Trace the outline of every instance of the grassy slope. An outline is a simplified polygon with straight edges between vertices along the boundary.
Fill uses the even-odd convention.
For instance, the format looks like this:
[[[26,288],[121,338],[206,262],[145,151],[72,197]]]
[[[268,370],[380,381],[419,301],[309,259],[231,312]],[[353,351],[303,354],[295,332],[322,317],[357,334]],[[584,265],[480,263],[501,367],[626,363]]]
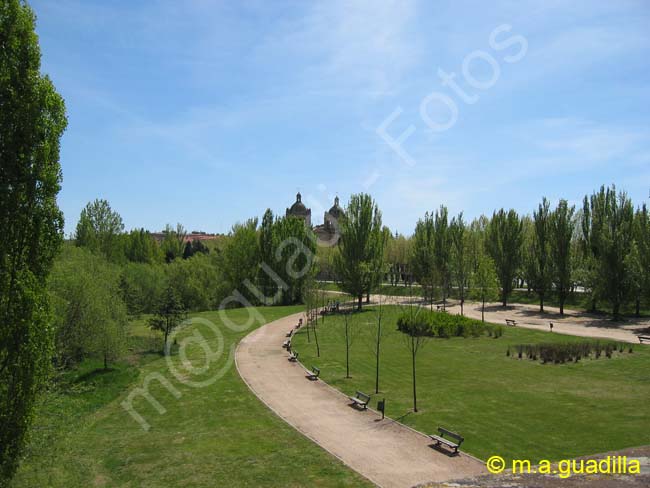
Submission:
[[[377,399],[385,397],[387,401],[387,415],[397,418],[423,432],[433,433],[437,426],[445,426],[466,436],[465,450],[483,459],[495,454],[510,457],[537,459],[558,459],[650,443],[650,383],[647,378],[650,365],[650,347],[634,346],[634,353],[616,354],[612,359],[584,360],[576,364],[548,365],[506,357],[507,346],[522,343],[581,340],[585,339],[522,329],[506,329],[503,338],[433,339],[427,342],[417,357],[418,413],[412,413],[412,389],[409,353],[402,334],[395,330],[398,307],[385,307],[380,393],[371,402],[374,408]],[[320,366],[325,381],[349,394],[358,389],[367,393],[374,393],[375,364],[369,323],[374,320],[374,311],[365,311],[353,317],[357,332],[351,350],[351,379],[345,379],[344,330],[341,317],[328,316],[318,329],[321,357],[316,359],[314,337],[308,345],[304,330],[294,338],[293,344],[304,364]]]
[[[60,389],[45,395],[29,452],[14,482],[15,487],[49,486],[58,487],[117,486],[135,487],[214,486],[367,486],[365,481],[280,420],[252,395],[237,373],[234,364],[220,380],[204,389],[181,385],[169,372],[164,358],[155,353],[131,358],[137,365],[121,364],[109,373],[91,373],[98,364],[90,362],[67,376]],[[158,372],[169,378],[183,395],[177,400],[154,381],[149,390],[167,411],[161,416],[143,399],[135,400],[134,406],[152,426],[149,432],[143,431],[121,407],[120,403],[134,386],[141,386],[143,380],[150,372]],[[234,332],[222,325],[217,313],[198,314],[213,321],[223,333],[226,346],[233,345],[250,330]],[[262,308],[262,314],[269,321],[300,310],[295,307]],[[133,325],[136,344],[147,344],[150,333],[142,322]],[[204,356],[198,348],[188,348],[188,357],[198,369]],[[216,351],[218,342],[206,327],[200,325],[197,329]],[[244,309],[228,313],[241,323],[248,319]],[[226,363],[225,356],[211,366],[211,372],[218,370]]]

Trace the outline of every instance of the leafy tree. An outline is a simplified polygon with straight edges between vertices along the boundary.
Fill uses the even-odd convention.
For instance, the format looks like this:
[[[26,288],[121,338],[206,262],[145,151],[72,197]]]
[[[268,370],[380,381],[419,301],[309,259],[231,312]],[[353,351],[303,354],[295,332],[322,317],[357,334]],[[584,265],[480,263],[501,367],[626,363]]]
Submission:
[[[501,287],[501,297],[503,306],[507,306],[507,300],[513,289],[513,284],[521,259],[522,233],[522,222],[515,210],[506,211],[502,209],[494,213],[487,230],[486,247],[494,262]]]
[[[60,366],[70,366],[89,356],[98,356],[104,359],[104,367],[121,356],[125,349],[127,320],[126,309],[120,288],[120,269],[106,260],[102,255],[93,254],[87,249],[65,246],[64,251],[56,261],[47,285],[51,296],[55,314],[56,360]]]
[[[127,263],[122,269],[122,273],[120,283],[123,299],[127,307],[128,314],[137,315],[149,313],[153,313],[156,309],[165,288],[165,270],[162,264]]]
[[[550,233],[550,205],[547,199],[543,198],[542,202],[533,214],[534,233],[533,248],[534,262],[535,264],[534,269],[535,277],[534,279],[535,289],[540,299],[540,313],[544,313],[544,301],[547,291],[550,289],[552,276],[551,266]]]
[[[599,294],[611,303],[614,317],[619,319],[621,306],[628,297],[629,286],[628,271],[625,259],[632,250],[633,236],[634,210],[630,200],[624,192],[617,192],[615,186],[606,189],[603,185],[599,192],[595,193],[589,198],[585,197],[583,208],[583,237],[596,265],[596,272]]]
[[[314,265],[314,258],[316,254],[316,239],[311,229],[304,225],[304,221],[295,217],[278,218],[274,223],[272,228],[273,242],[273,255],[272,260],[269,264],[275,275],[281,279],[282,286],[279,292],[280,303],[285,305],[302,302],[305,282],[313,276],[315,270]]]
[[[193,239],[192,241],[186,241],[184,248],[183,255],[183,259],[188,259],[197,254],[209,254],[209,249],[201,240],[197,239]]]
[[[435,264],[435,229],[434,214],[425,213],[424,219],[418,220],[413,238],[412,254],[411,259],[411,268],[415,278],[422,288],[424,298],[433,303],[434,289],[436,281]]]
[[[470,255],[467,230],[466,225],[463,219],[462,211],[457,218],[453,218],[450,227],[450,238],[452,246],[451,251],[451,267],[455,281],[459,294],[461,309],[461,315],[464,315],[464,305],[470,274]]]
[[[517,279],[521,278],[527,289],[527,294],[536,289],[537,267],[537,261],[535,251],[535,227],[532,218],[528,216],[522,216],[522,242],[520,266],[520,270]]]
[[[156,242],[149,232],[142,228],[133,230],[126,236],[125,243],[125,247],[124,251],[127,260],[131,262],[144,263],[157,263],[160,259],[160,252]]]
[[[640,269],[639,281],[640,287],[640,298],[636,303],[637,315],[639,315],[640,309],[640,299],[646,299],[646,303],[650,303],[650,216],[646,204],[643,204],[641,208],[636,211],[635,218],[635,240],[639,257],[638,258]]]
[[[451,243],[448,219],[448,211],[445,206],[441,206],[439,210],[435,212],[434,229],[434,250],[436,274],[438,278],[438,283],[442,291],[443,308],[446,307],[446,300],[448,291],[450,284],[451,271],[450,266],[450,257]]]
[[[270,266],[274,263],[274,217],[271,210],[267,209],[263,217],[259,237],[259,246],[261,263],[265,263]],[[266,300],[267,298],[275,295],[277,290],[277,284],[264,268],[260,266],[259,271],[258,283]]]
[[[163,231],[163,239],[161,245],[161,249],[167,263],[169,263],[178,258],[182,258],[185,247],[187,232],[179,222],[175,229],[170,225],[168,223]]]
[[[339,221],[341,235],[338,248],[338,252],[335,256],[335,265],[342,289],[358,299],[358,309],[361,310],[363,295],[370,292],[383,272],[383,253],[384,237],[382,231],[381,213],[373,199],[367,194],[352,195],[344,216]]]
[[[238,290],[243,296],[252,301],[258,300],[260,293],[255,287],[255,282],[258,275],[260,260],[257,231],[257,219],[250,219],[244,223],[235,224],[220,256],[222,272],[225,284],[229,291]]]
[[[168,336],[182,321],[185,314],[185,309],[173,286],[169,284],[166,289],[155,314],[149,321],[149,325],[152,330],[161,331],[164,337],[162,352],[164,354],[167,349]]]
[[[498,279],[495,267],[491,258],[484,254],[479,257],[479,261],[477,271],[473,274],[472,281],[471,296],[481,302],[482,321],[484,322],[485,303],[494,300],[498,298]]]
[[[112,210],[108,201],[97,199],[95,201],[88,203],[81,213],[79,221],[76,228],[75,237],[75,242],[77,246],[87,248],[93,252],[97,252],[101,253],[110,261],[118,262],[122,260],[124,255],[123,241],[121,236],[124,230],[124,225],[121,216],[116,212]]]
[[[63,217],[56,200],[61,181],[59,158],[60,138],[67,125],[64,102],[55,89],[50,79],[40,74],[40,51],[35,30],[35,17],[28,5],[18,0],[3,0],[0,4],[0,294],[0,484],[5,485],[15,472],[31,422],[35,398],[47,375],[52,343],[52,330],[45,284],[54,258],[62,241]]]
[[[566,200],[560,200],[559,204],[550,217],[549,227],[550,233],[550,252],[552,267],[552,279],[556,289],[560,305],[560,314],[564,316],[564,306],[567,295],[572,285],[573,261],[572,241],[575,229],[574,215],[575,207],[569,206]]]
[[[398,320],[398,329],[405,333],[406,345],[410,353],[412,376],[413,398],[413,408],[414,412],[418,412],[417,403],[416,366],[416,358],[419,351],[431,336],[431,323],[425,313],[421,313],[422,308],[410,306],[408,312],[404,313]]]
[[[385,257],[385,261],[388,266],[389,279],[392,286],[397,286],[406,272],[407,267],[411,254],[411,240],[400,234],[395,234],[386,240]]]
[[[625,258],[625,266],[627,270],[627,283],[629,288],[630,296],[634,302],[635,306],[635,313],[637,317],[640,316],[640,304],[643,294],[643,277],[644,271],[642,266],[641,257],[638,248],[637,243],[633,241],[630,253]]]

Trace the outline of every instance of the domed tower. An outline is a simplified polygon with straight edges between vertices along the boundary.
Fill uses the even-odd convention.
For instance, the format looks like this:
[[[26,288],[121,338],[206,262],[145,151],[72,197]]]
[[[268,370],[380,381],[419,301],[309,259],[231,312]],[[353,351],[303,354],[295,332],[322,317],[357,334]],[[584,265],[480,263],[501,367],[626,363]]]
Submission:
[[[293,216],[302,219],[308,227],[311,227],[311,209],[306,208],[306,206],[302,203],[301,198],[301,194],[297,193],[296,197],[296,201],[291,207],[286,209],[286,217]]]
[[[337,225],[338,220],[344,213],[342,209],[339,204],[339,197],[335,196],[334,204],[324,215],[324,226],[328,232],[334,232]]]

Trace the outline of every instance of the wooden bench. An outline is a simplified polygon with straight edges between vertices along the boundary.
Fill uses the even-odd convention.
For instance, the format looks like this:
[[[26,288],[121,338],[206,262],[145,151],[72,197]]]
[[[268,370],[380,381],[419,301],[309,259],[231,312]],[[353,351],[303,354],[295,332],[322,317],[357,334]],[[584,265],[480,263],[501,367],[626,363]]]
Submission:
[[[291,362],[297,362],[299,354],[297,351],[292,351],[289,356],[288,360]]]
[[[517,325],[517,322],[515,320],[511,319],[505,319],[506,325],[509,326],[513,326],[513,327]]]
[[[650,336],[638,336],[639,342],[641,343],[646,342],[650,342]]]
[[[428,435],[436,444],[437,447],[443,444],[450,448],[454,450],[454,454],[458,454],[458,450],[464,439],[461,435],[450,431],[439,426],[438,431],[439,435]]]
[[[313,381],[317,380],[320,374],[320,369],[314,366],[312,366],[311,370],[307,370],[307,378]]]
[[[356,391],[355,395],[349,397],[353,405],[361,407],[365,410],[367,407],[371,397],[368,395],[362,392],[358,391]]]
[[[285,337],[290,338],[292,337],[294,330],[293,328],[291,331],[290,329],[290,331],[286,333]]]
[[[291,348],[291,339],[287,339],[289,340],[284,341],[282,347],[283,348],[288,350],[289,352]]]

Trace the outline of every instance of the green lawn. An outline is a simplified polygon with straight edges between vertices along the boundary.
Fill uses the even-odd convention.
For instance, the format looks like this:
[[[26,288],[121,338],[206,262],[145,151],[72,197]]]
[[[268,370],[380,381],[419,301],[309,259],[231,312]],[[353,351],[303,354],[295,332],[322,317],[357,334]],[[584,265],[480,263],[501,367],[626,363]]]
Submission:
[[[508,345],[541,342],[585,340],[581,338],[522,329],[506,328],[504,336],[498,339],[486,337],[476,338],[429,339],[417,357],[418,412],[413,414],[410,354],[403,335],[396,330],[396,318],[400,311],[399,307],[384,307],[384,331],[380,392],[370,403],[374,408],[379,398],[386,398],[388,415],[426,433],[433,433],[437,426],[444,426],[465,435],[464,450],[483,459],[498,454],[508,458],[559,459],[634,446],[650,444],[650,347],[635,345],[633,353],[614,354],[613,359],[583,360],[578,363],[554,365],[505,357]],[[351,379],[345,379],[345,344],[342,316],[328,316],[323,325],[319,320],[318,333],[321,357],[317,359],[313,334],[308,344],[305,330],[296,335],[292,343],[304,364],[320,366],[322,379],[350,395],[357,389],[374,394],[375,363],[371,323],[375,320],[375,308],[352,315],[354,338],[351,349]]]
[[[12,486],[19,487],[67,487],[118,486],[122,487],[307,486],[370,486],[366,481],[279,419],[252,395],[237,373],[234,365],[226,370],[225,375],[210,386],[195,388],[182,384],[171,373],[163,357],[147,350],[156,348],[160,343],[140,320],[132,325],[131,356],[108,373],[97,371],[98,363],[89,360],[75,370],[59,377],[58,386],[42,398],[30,447]],[[152,427],[145,432],[121,406],[122,399],[150,373],[159,373],[169,380],[182,396],[177,400],[155,380],[148,391],[167,410],[162,416],[143,398],[134,399],[133,406]],[[227,363],[228,350],[251,330],[233,331],[223,325],[216,312],[197,314],[212,321],[223,334],[224,355],[210,367],[206,374],[180,376],[194,380],[210,378]],[[178,337],[179,344],[190,334],[199,331],[212,349],[217,351],[219,341],[208,326],[200,325],[185,329]],[[259,309],[266,320],[270,321],[301,310],[301,306]],[[195,368],[201,368],[206,353],[198,347],[188,347],[186,356]],[[240,323],[246,322],[248,312],[242,309],[229,312],[230,317]],[[182,358],[178,354],[173,358],[176,366]]]

